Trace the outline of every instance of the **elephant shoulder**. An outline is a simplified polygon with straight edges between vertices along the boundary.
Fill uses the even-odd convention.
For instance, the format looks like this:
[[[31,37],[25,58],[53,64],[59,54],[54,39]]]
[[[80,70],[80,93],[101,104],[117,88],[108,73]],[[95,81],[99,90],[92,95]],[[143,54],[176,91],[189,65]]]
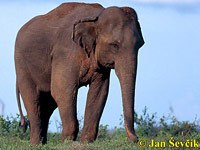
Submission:
[[[48,13],[47,12],[46,16],[53,17],[62,17],[70,14],[75,10],[81,7],[89,6],[90,7],[97,8],[98,10],[98,8],[102,9],[103,7],[103,6],[97,3],[89,4],[85,3],[69,2],[68,3],[64,3],[59,6]]]
[[[31,29],[32,28],[37,28],[39,29],[46,26],[62,26],[62,20],[68,20],[66,19],[61,19],[67,16],[70,16],[70,13],[73,17],[75,15],[79,16],[78,18],[82,15],[84,16],[90,14],[95,14],[95,10],[102,10],[103,8],[104,7],[99,4],[95,3],[94,4],[80,3],[73,2],[69,3],[64,3],[52,10],[46,14],[37,16],[28,21],[20,30],[21,31],[26,31]],[[87,10],[90,10],[87,12],[83,12]],[[92,11],[93,9],[94,11]],[[58,23],[59,21],[59,25]]]

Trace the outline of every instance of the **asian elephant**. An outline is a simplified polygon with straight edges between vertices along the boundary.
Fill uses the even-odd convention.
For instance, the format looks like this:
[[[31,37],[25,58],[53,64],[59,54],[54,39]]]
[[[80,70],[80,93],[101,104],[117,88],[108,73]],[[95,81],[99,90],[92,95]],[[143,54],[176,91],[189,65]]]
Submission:
[[[82,86],[90,85],[88,92],[84,118],[84,125],[81,137],[81,141],[86,141],[91,142],[95,140],[97,136],[99,123],[107,98],[109,87],[110,70],[115,69],[116,74],[119,79],[122,93],[123,107],[126,133],[129,140],[133,141],[137,141],[137,137],[134,130],[134,101],[138,51],[144,43],[137,15],[134,9],[127,7],[111,7],[105,8],[98,4],[74,3],[65,3],[46,14],[38,16],[32,19],[21,28],[17,35],[15,47],[16,88],[17,99],[21,118],[21,126],[25,126],[26,123],[21,109],[20,98],[21,94],[30,123],[30,144],[35,145],[47,142],[47,132],[49,119],[54,110],[58,107],[63,126],[62,137],[63,142],[65,139],[76,140],[78,132],[77,107],[77,97],[78,89]]]

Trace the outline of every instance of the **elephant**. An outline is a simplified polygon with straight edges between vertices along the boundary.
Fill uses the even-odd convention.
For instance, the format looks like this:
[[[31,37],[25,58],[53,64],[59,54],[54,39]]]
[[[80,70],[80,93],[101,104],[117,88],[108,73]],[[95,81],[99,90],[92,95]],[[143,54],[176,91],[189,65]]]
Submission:
[[[44,15],[40,15],[35,17],[29,21],[18,31],[16,39],[14,57],[15,61],[16,79],[16,95],[21,119],[19,124],[23,127],[27,125],[21,108],[20,95],[22,99],[27,113],[30,124],[30,145],[47,144],[47,134],[49,119],[55,109],[58,108],[63,127],[61,137],[61,141],[70,140],[76,140],[79,129],[79,124],[77,118],[77,94],[80,87],[89,85],[84,117],[84,123],[80,139],[81,142],[93,142],[97,136],[100,119],[107,99],[109,88],[110,70],[114,69],[120,83],[122,96],[124,119],[124,124],[127,136],[130,141],[137,142],[138,138],[134,129],[134,110],[135,86],[137,69],[138,51],[143,45],[144,41],[136,12],[133,8],[127,7],[118,7],[114,6],[106,8],[96,3],[91,4],[71,2],[72,3],[64,3]]]

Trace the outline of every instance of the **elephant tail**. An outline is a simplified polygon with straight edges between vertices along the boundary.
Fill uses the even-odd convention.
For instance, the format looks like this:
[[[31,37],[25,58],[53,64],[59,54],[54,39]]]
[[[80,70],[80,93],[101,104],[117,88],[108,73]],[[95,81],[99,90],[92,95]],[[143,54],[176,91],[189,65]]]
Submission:
[[[23,132],[26,132],[28,126],[28,122],[26,118],[24,117],[21,105],[20,98],[20,91],[18,87],[18,85],[16,82],[16,95],[18,106],[19,111],[20,115],[20,120],[19,127],[23,129]]]

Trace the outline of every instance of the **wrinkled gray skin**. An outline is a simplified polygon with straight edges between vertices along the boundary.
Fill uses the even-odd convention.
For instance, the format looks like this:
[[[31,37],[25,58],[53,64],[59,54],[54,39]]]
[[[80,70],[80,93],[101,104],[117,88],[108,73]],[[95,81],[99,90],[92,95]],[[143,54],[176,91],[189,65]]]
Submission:
[[[42,143],[46,143],[47,139],[47,131],[49,119],[54,110],[58,107],[62,122],[63,127],[62,136],[62,142],[66,139],[76,140],[78,132],[77,109],[77,92],[80,87],[89,84],[89,89],[84,119],[84,125],[81,137],[81,141],[94,141],[97,136],[99,123],[107,98],[109,86],[110,70],[115,69],[117,77],[119,78],[122,94],[125,126],[128,139],[132,141],[137,141],[137,137],[134,130],[134,100],[138,50],[144,43],[136,12],[132,8],[126,7],[114,7],[104,8],[98,4],[70,3],[64,3],[47,14],[35,17],[23,26],[20,30],[17,36],[15,50],[15,61],[17,81],[16,85],[16,89],[21,118],[21,125],[23,128],[26,124],[21,108],[19,96],[21,94],[30,122],[30,141],[33,146]]]

